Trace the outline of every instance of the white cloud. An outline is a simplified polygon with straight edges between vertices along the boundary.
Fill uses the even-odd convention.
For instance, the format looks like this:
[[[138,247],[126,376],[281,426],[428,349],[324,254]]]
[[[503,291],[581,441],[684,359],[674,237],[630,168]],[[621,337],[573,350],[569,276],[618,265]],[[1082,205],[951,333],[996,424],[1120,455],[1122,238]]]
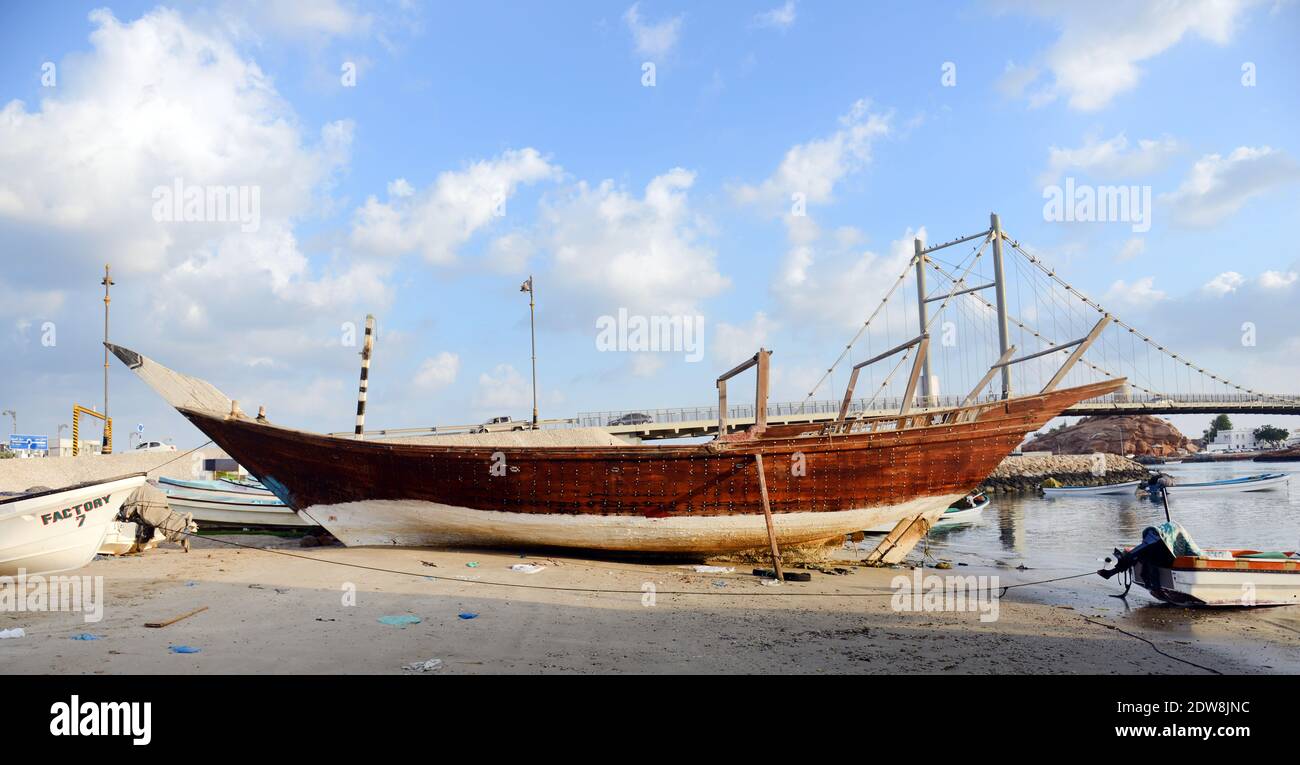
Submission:
[[[861,326],[867,315],[861,310],[845,310],[846,306],[874,306],[903,271],[914,254],[913,239],[927,237],[923,226],[919,231],[906,230],[901,238],[890,243],[888,252],[883,255],[854,248],[840,248],[835,242],[816,239],[811,243],[796,244],[787,253],[772,289],[783,308],[792,318],[789,323],[801,325],[810,322],[832,329],[846,329]]]
[[[1141,237],[1133,237],[1126,241],[1117,258],[1120,262],[1126,262],[1140,256],[1145,250],[1145,239]]]
[[[1114,281],[1103,297],[1103,302],[1108,306],[1138,308],[1147,307],[1166,298],[1166,293],[1154,288],[1154,277],[1142,277],[1131,283],[1121,279]]]
[[[1259,278],[1259,283],[1262,288],[1274,290],[1286,289],[1295,284],[1300,276],[1296,271],[1281,272],[1270,270],[1262,273]]]
[[[808,203],[824,203],[832,201],[835,186],[847,176],[863,168],[870,161],[873,141],[890,133],[890,114],[872,112],[868,101],[859,99],[840,120],[840,128],[828,136],[795,145],[788,150],[773,175],[757,185],[746,185],[733,189],[733,195],[739,202],[789,208],[794,194],[802,194]]]
[[[729,280],[718,272],[716,251],[701,241],[701,232],[708,225],[690,210],[688,192],[695,180],[695,174],[679,167],[650,180],[641,199],[606,180],[594,187],[582,181],[560,198],[544,201],[540,226],[542,240],[552,256],[552,269],[547,282],[560,293],[561,310],[580,311],[595,307],[594,314],[612,313],[621,306],[633,313],[685,315],[697,315],[701,301],[717,294],[729,286]],[[589,327],[590,315],[583,315],[580,323]]]
[[[632,354],[631,373],[637,377],[651,377],[658,373],[665,365],[665,360],[662,354],[650,352],[638,352]]]
[[[174,11],[159,8],[125,24],[105,10],[91,12],[90,50],[70,57],[60,69],[59,87],[32,112],[19,100],[0,108],[0,237],[22,235],[37,243],[46,256],[19,287],[27,292],[63,282],[68,272],[95,272],[109,261],[121,283],[149,284],[157,293],[149,311],[119,318],[118,329],[127,333],[138,327],[200,331],[219,326],[225,331],[258,314],[301,328],[310,319],[300,314],[338,276],[317,277],[293,233],[296,222],[321,211],[336,171],[347,162],[353,127],[347,120],[324,124],[317,135],[305,134],[293,109],[277,92],[271,79],[218,31],[196,28]],[[188,187],[235,187],[256,195],[259,226],[253,232],[234,219],[175,222],[156,218],[155,191],[178,183]],[[373,281],[364,279],[356,298],[374,296]]]
[[[755,313],[750,322],[738,325],[722,322],[717,325],[714,335],[713,355],[721,367],[731,367],[754,355],[759,348],[767,345],[772,332],[776,329],[776,323],[767,316],[765,312],[760,311]]]
[[[1161,195],[1160,200],[1171,205],[1175,222],[1189,226],[1212,226],[1236,213],[1250,199],[1261,195],[1272,189],[1300,178],[1300,166],[1285,153],[1267,146],[1257,147],[1242,146],[1234,150],[1226,157],[1216,154],[1206,155],[1196,162],[1184,181],[1174,193]]]
[[[1205,284],[1202,288],[1205,292],[1213,295],[1222,296],[1235,291],[1245,283],[1245,278],[1239,273],[1232,271],[1227,271],[1219,274]]]
[[[493,240],[488,247],[487,262],[495,272],[507,274],[520,274],[525,270],[535,251],[534,243],[525,235],[517,231],[505,234]]]
[[[419,251],[431,263],[448,264],[455,260],[458,249],[477,232],[506,214],[508,201],[520,186],[559,178],[562,171],[533,148],[509,150],[494,159],[477,161],[461,171],[447,171],[440,174],[431,186],[417,194],[403,178],[389,184],[389,201],[381,202],[372,195],[356,213],[351,236],[353,245],[366,252],[382,255],[398,255]]]
[[[413,378],[414,385],[423,392],[428,393],[443,389],[455,382],[460,369],[460,359],[458,355],[453,353],[444,351],[433,357],[424,360]]]
[[[1132,3],[1121,0],[1095,0],[1085,3],[1056,2],[1051,0],[1010,0],[1001,6],[1049,18],[1062,30],[1058,39],[1042,56],[1042,66],[1011,67],[1004,77],[1003,88],[1026,95],[1039,104],[1063,96],[1074,110],[1091,111],[1106,107],[1116,96],[1136,88],[1143,74],[1139,64],[1159,55],[1188,37],[1198,37],[1222,46],[1230,40],[1244,10],[1255,3],[1250,0],[1178,0]],[[1038,83],[1040,70],[1051,71],[1052,82]]]
[[[624,14],[623,19],[634,39],[637,53],[648,57],[660,57],[666,55],[675,47],[679,37],[683,19],[681,15],[667,19],[656,24],[643,21],[640,14],[638,1],[628,8]]]
[[[1140,139],[1132,149],[1124,132],[1102,142],[1094,136],[1088,137],[1082,146],[1075,148],[1061,148],[1053,145],[1049,150],[1048,167],[1040,177],[1040,182],[1045,185],[1059,182],[1062,175],[1069,171],[1082,171],[1099,178],[1114,179],[1124,179],[1147,175],[1161,169],[1180,148],[1178,142],[1167,136],[1160,139]]]
[[[770,27],[784,30],[793,25],[796,19],[796,3],[792,0],[787,0],[783,5],[757,14],[754,19],[755,25],[762,27]]]
[[[521,375],[511,364],[499,364],[489,373],[485,372],[480,375],[478,389],[473,398],[473,404],[476,409],[499,411],[504,415],[509,410],[517,410],[521,408],[531,408],[531,382]]]
[[[261,0],[251,6],[244,12],[286,36],[311,37],[361,37],[369,34],[375,22],[373,15],[360,12],[352,4],[334,0],[315,0],[305,3],[294,0]]]

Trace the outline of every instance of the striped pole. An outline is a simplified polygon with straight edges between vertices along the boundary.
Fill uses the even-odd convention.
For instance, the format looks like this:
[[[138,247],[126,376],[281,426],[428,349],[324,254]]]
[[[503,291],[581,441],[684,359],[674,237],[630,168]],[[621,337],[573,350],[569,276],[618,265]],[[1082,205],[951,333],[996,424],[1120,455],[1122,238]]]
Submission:
[[[365,335],[363,344],[357,410],[355,430],[355,439],[361,439],[363,435],[370,363],[374,342],[374,326],[375,320],[373,315],[367,315],[365,329]]]

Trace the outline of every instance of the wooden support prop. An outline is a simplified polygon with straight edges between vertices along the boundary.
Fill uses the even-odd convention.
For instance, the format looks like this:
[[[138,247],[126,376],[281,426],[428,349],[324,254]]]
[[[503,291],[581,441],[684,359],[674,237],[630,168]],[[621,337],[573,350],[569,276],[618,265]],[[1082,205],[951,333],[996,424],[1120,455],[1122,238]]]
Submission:
[[[928,352],[929,336],[927,332],[920,336],[916,356],[903,397],[900,414],[907,413],[912,406],[919,378],[926,365],[926,360]]]
[[[761,454],[755,454],[756,465],[758,474],[761,499],[768,533],[775,576],[778,581],[784,581],[784,574],[781,563],[781,559],[775,531],[773,518],[771,512],[765,476],[763,458]]]
[[[1056,373],[1044,387],[1040,393],[1047,393],[1053,390],[1064,378],[1069,371],[1082,356],[1104,329],[1112,320],[1111,315],[1105,314],[1097,323],[1088,334],[1081,341]]]
[[[1005,351],[994,365],[992,365],[981,380],[962,402],[962,407],[967,406],[973,403],[983,389],[991,382],[992,378],[1001,367],[1005,365],[1016,350],[1016,346],[1012,345]]]
[[[163,628],[207,610],[209,606],[202,606],[202,607],[161,622],[147,622],[144,626],[148,628]]]
[[[880,566],[900,563],[907,555],[926,535],[934,524],[921,514],[911,517],[902,519],[868,555],[864,561],[865,565]]]

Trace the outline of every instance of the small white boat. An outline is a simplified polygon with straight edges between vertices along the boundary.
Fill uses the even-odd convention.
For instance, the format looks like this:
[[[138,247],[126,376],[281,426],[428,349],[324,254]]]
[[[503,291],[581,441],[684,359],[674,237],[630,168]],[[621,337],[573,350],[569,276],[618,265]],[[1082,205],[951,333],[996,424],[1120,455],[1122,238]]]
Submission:
[[[1215,481],[1172,485],[1164,487],[1152,487],[1148,489],[1154,497],[1158,497],[1161,489],[1171,495],[1179,495],[1197,493],[1222,493],[1276,490],[1285,487],[1289,480],[1289,473],[1266,473],[1252,476]]]
[[[935,523],[932,530],[972,523],[978,519],[991,502],[983,492],[974,492],[948,508],[945,512]],[[889,523],[862,530],[866,533],[887,533],[893,530],[895,523]]]
[[[1159,600],[1178,605],[1230,607],[1273,606],[1300,603],[1300,557],[1294,552],[1263,553],[1251,550],[1204,550],[1202,556],[1180,556],[1167,566],[1139,563],[1134,566],[1134,580]]]
[[[266,498],[273,498],[273,493],[258,484],[241,483],[226,479],[212,480],[189,480],[166,477],[157,478],[158,486],[165,491],[172,489],[180,489],[204,493],[212,493],[224,495],[237,495],[243,497],[251,495]]]
[[[1132,481],[1123,483],[1095,486],[1081,486],[1041,487],[1045,496],[1077,496],[1104,495],[1135,495],[1138,487],[1144,483],[1143,481]]]
[[[220,495],[168,489],[167,502],[176,513],[191,513],[194,520],[204,527],[215,525],[228,526],[295,527],[299,529],[318,525],[299,516],[295,511],[274,498],[263,498],[250,496]]]
[[[101,481],[88,482],[69,487],[0,499],[0,576],[14,576],[22,570],[30,575],[54,573],[80,568],[93,559],[126,499],[146,481],[143,473]]]
[[[991,503],[987,495],[982,492],[976,492],[969,495],[957,503],[949,507],[934,525],[934,529],[972,523],[978,519]]]
[[[1290,605],[1300,603],[1300,555],[1293,551],[1265,552],[1248,550],[1200,549],[1177,523],[1166,523],[1144,530],[1142,544],[1125,551],[1116,550],[1117,564],[1113,570],[1098,572],[1107,578],[1131,571],[1131,583],[1138,583],[1160,601],[1183,606],[1244,607]]]

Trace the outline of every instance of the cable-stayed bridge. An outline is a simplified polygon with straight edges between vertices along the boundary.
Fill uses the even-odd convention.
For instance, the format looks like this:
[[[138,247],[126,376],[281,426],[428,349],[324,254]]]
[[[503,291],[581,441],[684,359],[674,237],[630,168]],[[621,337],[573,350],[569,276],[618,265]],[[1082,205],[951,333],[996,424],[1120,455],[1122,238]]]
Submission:
[[[855,335],[801,402],[767,403],[765,363],[760,366],[759,394],[753,404],[726,405],[726,379],[757,363],[762,353],[719,379],[719,406],[588,412],[563,422],[641,438],[700,436],[746,427],[761,419],[768,424],[833,422],[891,413],[918,414],[926,409],[964,405],[1117,378],[1128,381],[1122,392],[1086,401],[1064,412],[1069,415],[1181,414],[1300,414],[1300,395],[1260,392],[1206,369],[1137,329],[1062,279],[1057,273],[1005,231],[995,213],[988,229],[929,247],[918,238],[911,256]]]
[[[1122,378],[1127,382],[1121,392],[1085,401],[1063,412],[1067,415],[1192,414],[1251,414],[1300,415],[1300,395],[1256,391],[1208,370],[1137,329],[1065,281],[1040,258],[1004,230],[996,213],[986,230],[931,246],[916,238],[911,256],[879,264],[874,275],[887,289],[860,328],[801,401],[777,403],[767,401],[767,350],[718,378],[719,403],[711,406],[585,412],[571,418],[542,420],[539,427],[599,427],[631,438],[648,439],[702,436],[741,429],[760,422],[770,425],[804,423],[852,428],[854,419],[889,414],[916,416],[933,409],[1000,401],[1014,396]],[[529,427],[524,421],[366,431],[379,438],[470,431],[507,431]],[[754,403],[727,404],[727,380],[752,367],[759,368]]]

